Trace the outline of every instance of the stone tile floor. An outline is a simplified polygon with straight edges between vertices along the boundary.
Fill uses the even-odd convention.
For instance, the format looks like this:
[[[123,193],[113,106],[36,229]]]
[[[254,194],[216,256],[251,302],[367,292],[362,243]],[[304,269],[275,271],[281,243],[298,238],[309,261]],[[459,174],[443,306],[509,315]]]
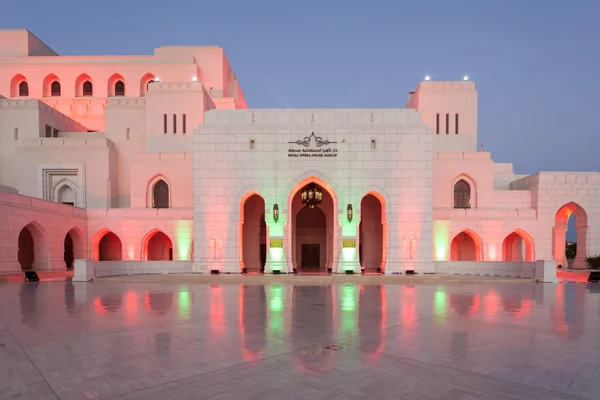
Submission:
[[[545,284],[478,281],[448,284],[439,279],[430,282],[404,283],[346,281],[297,285],[265,279],[265,285],[220,280],[217,276],[208,283],[100,281],[79,284],[57,279],[30,284],[8,279],[0,282],[0,399],[450,399],[600,399],[600,284],[575,283]]]

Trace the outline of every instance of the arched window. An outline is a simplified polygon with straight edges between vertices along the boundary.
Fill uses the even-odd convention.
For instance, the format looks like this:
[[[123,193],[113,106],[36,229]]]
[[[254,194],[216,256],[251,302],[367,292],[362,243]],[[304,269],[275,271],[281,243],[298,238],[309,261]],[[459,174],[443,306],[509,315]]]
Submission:
[[[19,96],[24,97],[30,96],[29,95],[28,83],[26,81],[22,81],[19,85]]]
[[[115,83],[115,96],[124,96],[125,94],[125,85],[123,81],[120,80]]]
[[[169,186],[165,181],[161,179],[154,184],[153,191],[153,208],[169,208]]]
[[[76,199],[75,201],[76,196],[75,192],[72,187],[68,186],[70,185],[64,184],[58,191],[58,202],[64,204],[71,205],[71,206],[75,205]]]
[[[82,86],[82,92],[83,96],[92,96],[93,94],[93,87],[92,83],[88,80],[84,82]]]
[[[59,82],[57,81],[53,81],[51,85],[51,96],[60,96],[61,94],[61,87]]]
[[[455,184],[454,189],[454,208],[471,208],[471,189],[469,184],[465,180],[461,179]]]

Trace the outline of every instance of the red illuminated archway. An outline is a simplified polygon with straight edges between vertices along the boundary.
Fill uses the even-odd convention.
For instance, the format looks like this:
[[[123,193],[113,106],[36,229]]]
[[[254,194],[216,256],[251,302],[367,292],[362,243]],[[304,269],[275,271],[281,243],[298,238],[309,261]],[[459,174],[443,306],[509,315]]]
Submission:
[[[141,259],[146,261],[169,260],[173,260],[173,245],[171,239],[162,231],[158,229],[153,229],[145,235],[142,241],[142,252]]]
[[[122,244],[120,238],[114,233],[105,227],[93,236],[92,243],[92,257],[94,261],[116,261],[122,259]]]
[[[361,269],[367,272],[384,272],[385,268],[386,254],[386,233],[385,210],[385,200],[383,196],[377,192],[371,191],[364,195],[360,203],[360,219],[358,231],[359,260],[361,264]]]
[[[266,263],[267,251],[267,230],[265,217],[266,211],[266,205],[265,198],[259,193],[255,191],[249,191],[240,199],[240,217],[238,225],[238,252],[240,260],[240,267],[242,271],[251,272],[264,272],[264,267]]]
[[[535,262],[534,247],[534,243],[532,237],[523,230],[519,229],[507,235],[502,244],[502,261],[515,262],[521,261],[532,262]]]
[[[588,219],[586,211],[578,204],[570,201],[559,209],[555,217],[555,224],[553,230],[553,250],[554,258],[559,265],[566,266],[566,257],[565,253],[566,241],[566,235],[569,219],[573,214],[575,218],[575,225],[577,232],[576,240],[577,246],[577,252],[574,263],[574,268],[585,268],[587,253],[586,251],[587,241]]]
[[[482,253],[483,245],[480,237],[472,231],[468,229],[466,229],[455,236],[452,241],[450,251],[451,261],[483,261]]]

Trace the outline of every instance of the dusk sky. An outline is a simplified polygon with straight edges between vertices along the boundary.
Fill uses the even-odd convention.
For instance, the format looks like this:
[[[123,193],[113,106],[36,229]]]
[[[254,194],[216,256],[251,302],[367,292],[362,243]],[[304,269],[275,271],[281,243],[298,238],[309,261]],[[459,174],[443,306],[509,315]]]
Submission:
[[[249,106],[255,108],[360,107],[405,107],[408,92],[427,74],[435,80],[457,80],[467,73],[475,81],[479,94],[479,139],[496,162],[513,162],[516,173],[565,170],[594,171],[600,170],[600,100],[600,51],[599,2],[546,0],[542,2],[517,0],[487,1],[310,1],[294,2],[268,1],[105,1],[99,2],[63,0],[50,2],[4,1],[0,15],[0,28],[27,28],[61,55],[116,54],[151,54],[154,48],[163,45],[219,45],[223,47],[244,90]]]

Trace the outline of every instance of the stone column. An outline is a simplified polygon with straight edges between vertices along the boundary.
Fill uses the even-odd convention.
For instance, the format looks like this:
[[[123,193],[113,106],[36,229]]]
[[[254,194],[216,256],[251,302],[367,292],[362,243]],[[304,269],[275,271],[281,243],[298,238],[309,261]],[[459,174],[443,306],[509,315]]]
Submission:
[[[341,248],[339,249],[337,267],[336,266],[334,257],[334,268],[333,272],[343,274],[347,271],[352,271],[357,274],[360,273],[359,250],[359,241],[358,228],[361,218],[360,214],[355,211],[351,222],[348,222],[347,215],[347,210],[343,210],[346,212],[338,214],[338,220],[342,221],[341,226],[341,231],[335,236],[335,225],[334,228],[334,249],[338,241],[337,238],[340,237],[341,241]]]
[[[270,212],[266,212],[265,216],[267,227],[266,241],[267,247],[267,259],[265,267],[265,273],[271,273],[274,271],[280,271],[280,273],[293,273],[293,265],[288,259],[287,255],[291,255],[291,246],[293,245],[291,237],[291,229],[287,223],[287,213],[283,213],[280,206],[278,204],[278,217],[276,222],[274,216],[273,205],[271,205]]]
[[[566,232],[567,228],[567,224],[563,223],[557,223],[553,229],[553,244],[554,242],[553,255],[555,260],[557,264],[562,265],[563,268],[567,269],[567,262],[565,252]]]
[[[588,230],[587,222],[583,220],[583,224],[580,224],[579,219],[576,219],[575,227],[577,232],[577,253],[574,261],[573,268],[576,269],[585,269],[589,268],[587,263],[586,258],[589,254],[588,237]]]

